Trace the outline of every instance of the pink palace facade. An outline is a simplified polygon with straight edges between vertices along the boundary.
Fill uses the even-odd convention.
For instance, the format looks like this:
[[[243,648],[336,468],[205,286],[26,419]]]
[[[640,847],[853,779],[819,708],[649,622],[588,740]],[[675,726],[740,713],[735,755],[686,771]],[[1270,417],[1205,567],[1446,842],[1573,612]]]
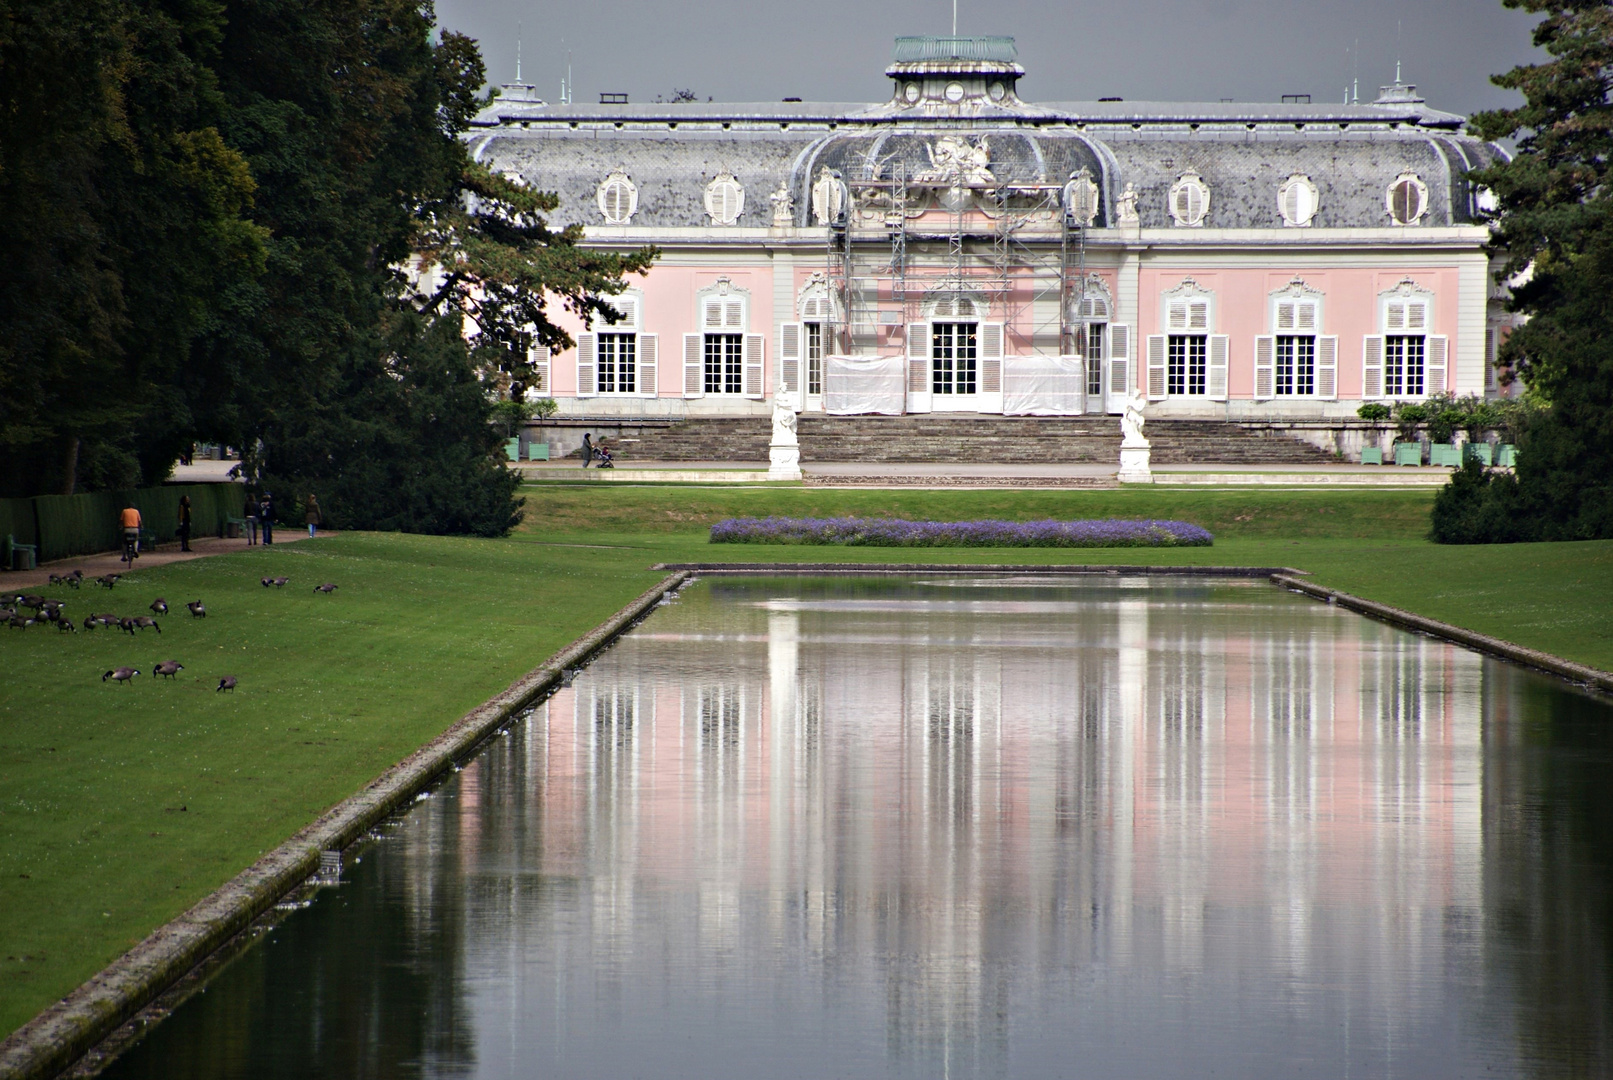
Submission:
[[[577,348],[539,359],[540,384],[566,417],[644,419],[763,413],[781,389],[809,413],[1115,414],[1133,389],[1147,397],[1149,416],[1322,422],[1353,416],[1361,402],[1497,393],[1494,350],[1509,323],[1484,247],[1488,233],[1466,172],[1494,161],[1502,150],[1462,134],[1463,118],[1429,109],[1410,86],[1394,84],[1369,104],[1025,103],[1012,38],[898,38],[885,104],[547,104],[517,83],[482,113],[467,137],[476,160],[561,197],[556,223],[582,223],[590,245],[627,250],[654,243],[664,254],[618,301],[620,323],[573,327]]]

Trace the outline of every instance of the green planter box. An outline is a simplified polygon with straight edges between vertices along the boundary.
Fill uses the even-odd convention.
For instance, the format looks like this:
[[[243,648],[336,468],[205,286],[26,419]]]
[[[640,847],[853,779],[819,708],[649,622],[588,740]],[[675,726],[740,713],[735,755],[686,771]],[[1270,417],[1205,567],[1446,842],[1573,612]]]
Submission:
[[[517,462],[520,460],[519,447],[519,438],[512,438],[507,440],[506,449],[508,460]]]
[[[1422,466],[1422,447],[1420,443],[1394,443],[1394,462],[1396,466]]]
[[[1516,447],[1511,444],[1501,444],[1497,447],[1496,464],[1502,467],[1514,467],[1516,463]]]
[[[1460,467],[1462,461],[1460,448],[1453,444],[1441,443],[1433,443],[1429,448],[1430,464],[1434,466]]]
[[[528,453],[527,460],[532,461],[550,461],[549,444],[545,442],[542,443],[534,442],[528,444]]]
[[[1481,466],[1489,467],[1492,463],[1492,445],[1486,442],[1468,443],[1464,448],[1464,461],[1477,461]]]
[[[1383,465],[1383,453],[1380,447],[1372,446],[1374,447],[1363,447],[1361,451],[1361,459],[1360,463],[1364,465]]]

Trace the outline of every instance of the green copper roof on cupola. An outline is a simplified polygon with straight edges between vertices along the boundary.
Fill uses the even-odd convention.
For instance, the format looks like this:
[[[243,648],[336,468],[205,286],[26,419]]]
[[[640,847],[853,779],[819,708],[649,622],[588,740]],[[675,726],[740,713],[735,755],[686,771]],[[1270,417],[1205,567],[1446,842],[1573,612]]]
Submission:
[[[894,61],[898,63],[915,63],[942,60],[962,60],[1012,63],[1018,58],[1014,37],[1008,36],[920,36],[900,36],[895,39]]]

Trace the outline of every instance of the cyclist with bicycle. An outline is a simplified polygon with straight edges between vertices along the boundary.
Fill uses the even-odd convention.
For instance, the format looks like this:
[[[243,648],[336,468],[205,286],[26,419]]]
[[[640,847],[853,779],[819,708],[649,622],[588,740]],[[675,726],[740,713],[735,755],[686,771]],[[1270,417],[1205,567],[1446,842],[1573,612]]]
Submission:
[[[139,536],[142,523],[140,512],[132,506],[123,509],[119,516],[124,542],[124,553],[121,561],[132,563],[139,554]]]

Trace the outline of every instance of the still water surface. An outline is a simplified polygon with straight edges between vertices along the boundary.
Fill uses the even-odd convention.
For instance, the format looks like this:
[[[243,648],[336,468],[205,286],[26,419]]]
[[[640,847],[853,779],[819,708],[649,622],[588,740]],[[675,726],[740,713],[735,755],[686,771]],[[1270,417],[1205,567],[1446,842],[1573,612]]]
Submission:
[[[264,937],[109,1070],[114,1077],[601,1077],[1591,1077],[1612,1073],[1613,707],[1563,684],[1255,582],[1110,578],[1076,580],[713,579],[693,584],[370,844],[344,881]]]

